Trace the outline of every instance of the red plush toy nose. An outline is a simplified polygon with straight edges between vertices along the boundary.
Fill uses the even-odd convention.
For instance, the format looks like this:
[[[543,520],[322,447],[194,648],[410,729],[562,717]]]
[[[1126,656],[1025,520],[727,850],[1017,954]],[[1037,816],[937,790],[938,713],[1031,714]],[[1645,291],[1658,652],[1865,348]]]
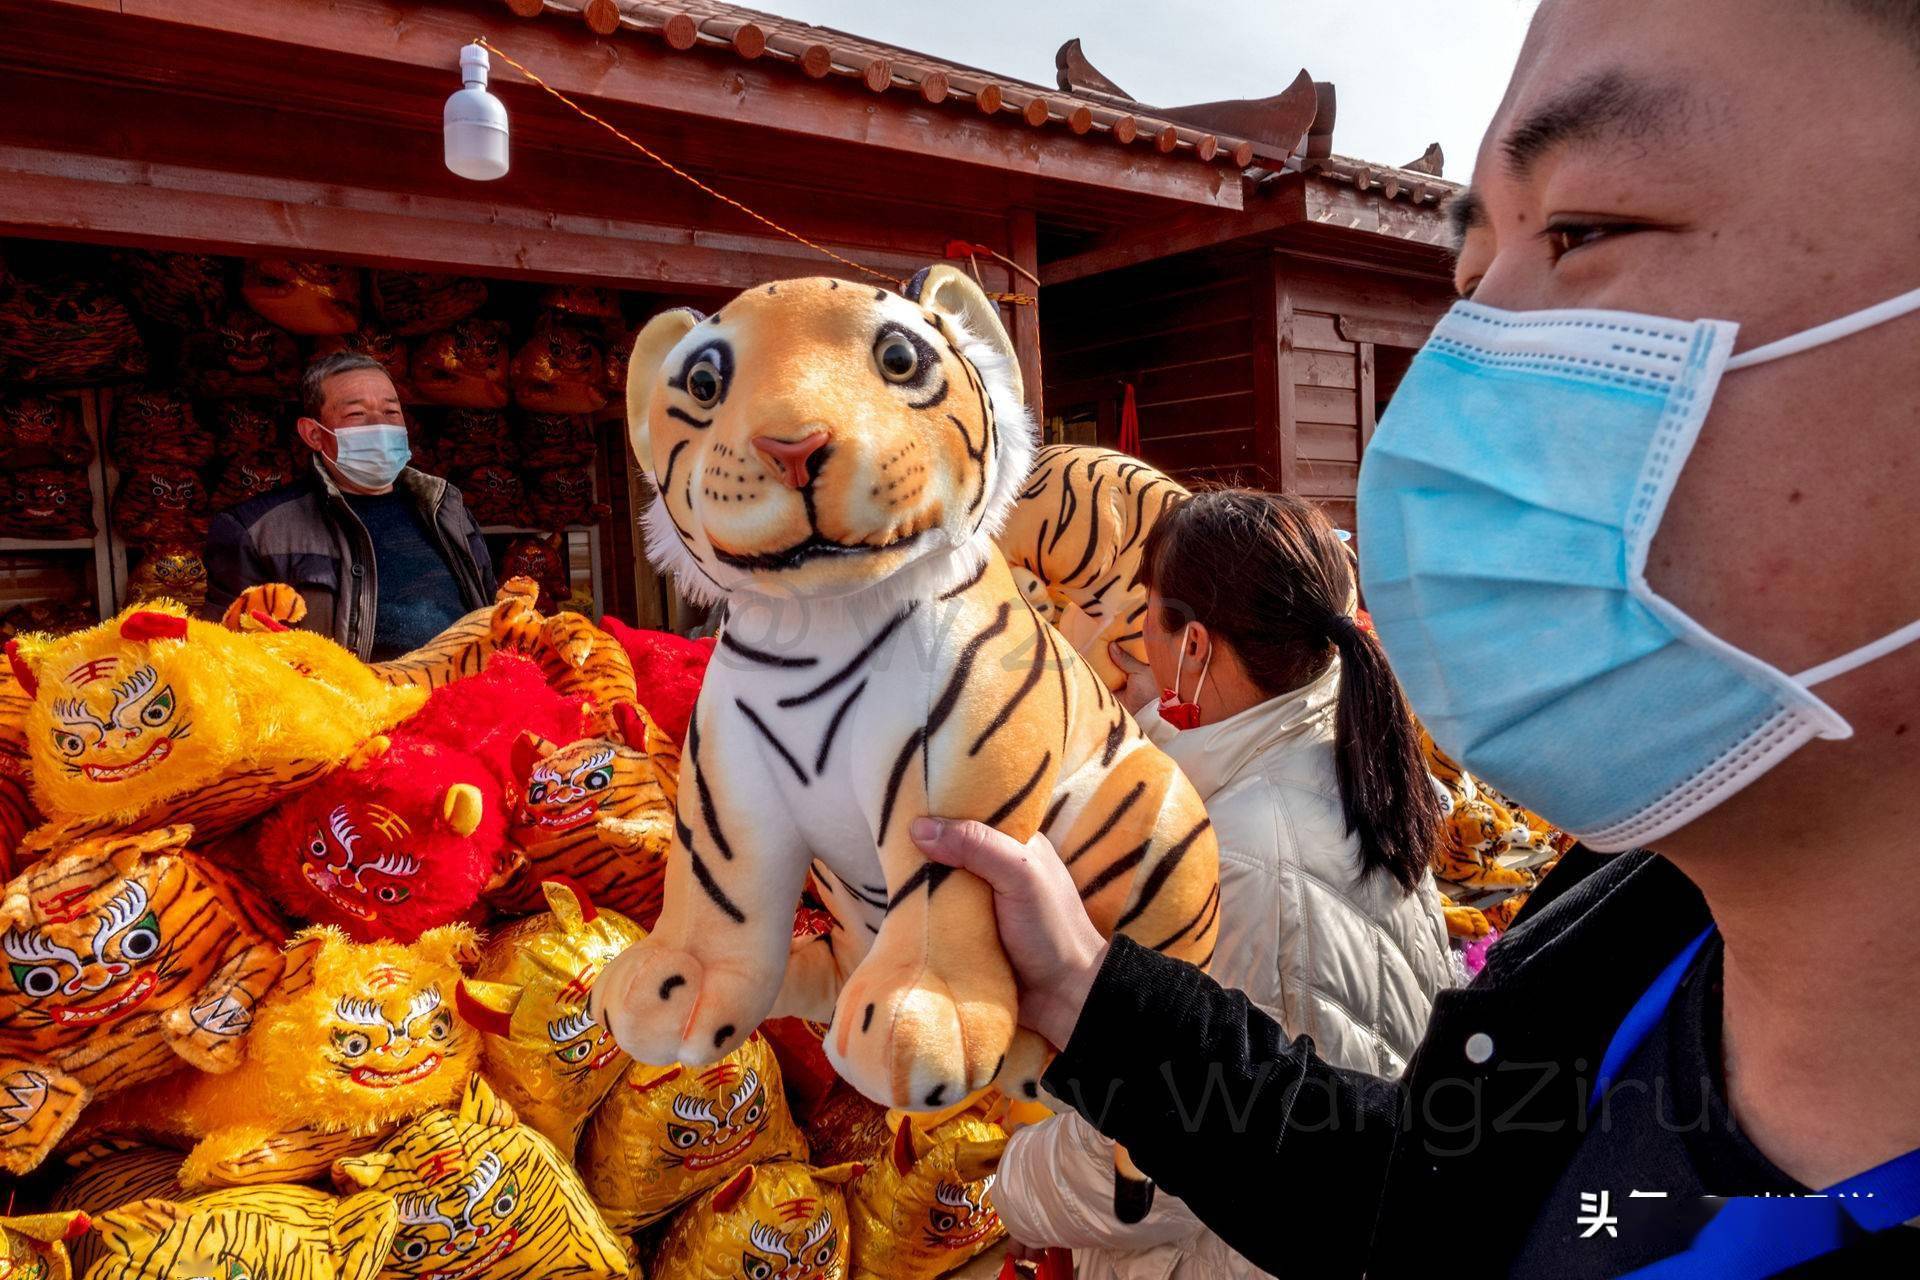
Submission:
[[[798,440],[788,441],[764,435],[755,437],[752,444],[781,477],[784,483],[797,490],[809,483],[812,477],[808,462],[828,442],[828,434],[822,430],[817,430]]]

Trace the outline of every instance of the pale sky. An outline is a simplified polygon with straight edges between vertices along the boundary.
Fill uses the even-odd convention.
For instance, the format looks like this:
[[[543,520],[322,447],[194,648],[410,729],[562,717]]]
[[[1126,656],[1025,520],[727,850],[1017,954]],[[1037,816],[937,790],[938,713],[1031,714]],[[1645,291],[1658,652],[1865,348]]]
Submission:
[[[1379,163],[1400,164],[1417,157],[1432,140],[1443,144],[1447,178],[1469,178],[1474,152],[1503,92],[1536,0],[933,0],[747,0],[751,6],[1048,85],[1055,83],[1053,53],[1064,40],[1078,35],[1092,64],[1142,102],[1164,105],[1270,95],[1284,88],[1302,66],[1339,89],[1335,151]]]

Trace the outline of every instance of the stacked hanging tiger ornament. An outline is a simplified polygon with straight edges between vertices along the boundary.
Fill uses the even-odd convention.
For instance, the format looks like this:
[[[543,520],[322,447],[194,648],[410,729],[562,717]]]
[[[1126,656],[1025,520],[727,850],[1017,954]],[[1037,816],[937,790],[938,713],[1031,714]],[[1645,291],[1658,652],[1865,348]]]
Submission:
[[[964,274],[936,265],[901,294],[833,279],[788,280],[743,293],[710,318],[682,309],[654,317],[636,341],[628,378],[630,441],[658,494],[645,519],[650,556],[696,601],[726,600],[729,612],[687,736],[663,911],[654,933],[613,962],[595,988],[594,1005],[624,1049],[642,1062],[703,1064],[731,1051],[772,1011],[834,1021],[825,1045],[836,1070],[871,1098],[906,1109],[940,1109],[991,1083],[1033,1097],[1048,1048],[1036,1033],[1015,1028],[1016,990],[984,882],[925,860],[907,834],[919,814],[980,819],[1021,840],[1043,830],[1066,860],[1096,925],[1196,962],[1210,957],[1216,925],[1204,909],[1217,884],[1216,846],[1199,797],[1079,656],[1026,605],[994,540],[1030,471],[1036,446],[1010,342],[988,298]],[[794,906],[810,873],[835,927],[788,950]],[[1124,1218],[1145,1212],[1142,1194],[1119,1207]]]

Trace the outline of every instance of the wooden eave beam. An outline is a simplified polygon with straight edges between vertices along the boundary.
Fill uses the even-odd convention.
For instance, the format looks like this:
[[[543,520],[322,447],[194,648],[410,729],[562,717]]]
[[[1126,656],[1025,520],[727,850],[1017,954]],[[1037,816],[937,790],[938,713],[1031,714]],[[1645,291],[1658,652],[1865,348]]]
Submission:
[[[345,60],[372,59],[445,73],[450,89],[456,86],[458,48],[481,34],[526,63],[557,89],[574,95],[897,152],[943,159],[1048,180],[1124,191],[1223,210],[1243,207],[1243,185],[1239,171],[1227,165],[1164,159],[1149,149],[1118,146],[1106,139],[1043,136],[963,111],[930,108],[916,97],[899,95],[899,104],[806,79],[766,62],[678,53],[644,36],[628,33],[597,39],[581,24],[518,20],[505,10],[378,0],[118,0],[131,38],[150,38],[132,19],[335,53]],[[491,80],[513,112],[564,110],[499,64]],[[70,9],[94,22],[103,21],[100,6],[87,0],[40,0],[45,10]]]
[[[1039,273],[1044,286],[1067,283],[1085,277],[1241,239],[1294,225],[1308,217],[1302,180],[1270,184],[1258,199],[1241,211],[1192,211],[1147,226],[1130,228],[1076,254],[1044,264]]]

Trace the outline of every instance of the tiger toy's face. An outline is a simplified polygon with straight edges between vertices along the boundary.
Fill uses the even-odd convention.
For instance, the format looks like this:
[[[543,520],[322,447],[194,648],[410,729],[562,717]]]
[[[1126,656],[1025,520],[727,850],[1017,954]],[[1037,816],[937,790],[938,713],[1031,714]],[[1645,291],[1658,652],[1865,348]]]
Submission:
[[[531,754],[536,748],[524,748],[515,761],[526,779],[511,819],[510,838],[524,847],[537,845],[589,825],[602,816],[629,817],[662,800],[651,764],[644,753],[606,739],[584,739],[539,756]]]
[[[129,603],[148,603],[168,598],[196,612],[204,604],[209,586],[204,562],[196,551],[175,549],[156,551],[144,556],[129,578],[127,597]]]
[[[468,506],[483,524],[512,523],[521,517],[520,509],[525,500],[524,486],[518,474],[509,467],[491,464],[472,468],[461,475],[460,488]]]
[[[589,469],[578,466],[557,466],[537,472],[527,505],[535,523],[543,527],[556,528],[567,524],[587,522],[592,514],[593,500],[593,482]]]
[[[233,308],[212,331],[213,344],[226,368],[235,374],[264,374],[277,365],[298,357],[290,338],[263,318],[241,308]]]
[[[6,966],[0,984],[0,1057],[23,1052],[43,1056],[81,1043],[137,1014],[152,1014],[173,1007],[201,988],[216,970],[232,922],[205,890],[181,856],[190,829],[178,827],[132,837],[97,838],[32,866],[6,886],[0,910],[0,958]]]
[[[187,683],[176,687],[172,657],[165,644],[145,644],[141,654],[112,652],[114,645],[76,655],[72,666],[54,676],[62,692],[44,709],[46,755],[36,758],[72,780],[126,794],[145,791],[151,775],[191,771],[196,744],[192,737],[199,715]],[[40,718],[41,708],[37,702],[34,717]]]
[[[11,508],[3,519],[9,530],[27,535],[58,536],[83,536],[92,530],[91,505],[85,471],[35,467],[21,469],[12,475],[8,490]]]
[[[252,455],[276,449],[281,445],[282,439],[275,407],[271,403],[245,400],[220,401],[213,410],[221,450],[225,456]]]
[[[156,389],[128,392],[119,399],[114,412],[113,451],[120,464],[154,461],[176,461],[199,463],[213,446],[213,433],[203,427],[186,396],[171,390]]]
[[[947,1273],[997,1240],[1004,1230],[987,1197],[1008,1137],[1004,1130],[972,1113],[951,1118],[923,1133],[904,1116],[893,1134],[891,1155],[872,1164],[848,1190],[853,1239],[863,1272],[896,1280],[930,1280]]]
[[[610,1231],[572,1168],[547,1140],[523,1124],[478,1076],[472,1079],[456,1108],[434,1110],[416,1118],[372,1155],[342,1159],[335,1164],[335,1181],[371,1188],[394,1198],[400,1225],[381,1275],[389,1280],[504,1280],[531,1275],[565,1275],[581,1280],[624,1280],[630,1270],[629,1245]]]
[[[787,1108],[778,1064],[769,1042],[756,1032],[735,1052],[703,1069],[632,1064],[594,1118],[583,1148],[583,1165],[595,1197],[623,1222],[646,1223],[747,1166],[773,1159],[805,1156],[807,1148]]]
[[[474,976],[461,985],[459,1009],[483,1034],[484,1069],[491,1084],[515,1109],[522,1121],[544,1134],[562,1151],[571,1153],[579,1127],[629,1063],[605,1030],[586,1014],[586,1000],[604,963],[645,934],[636,924],[617,913],[597,908],[568,887],[550,880],[541,885],[549,910],[503,929],[487,942]]]
[[[875,287],[822,278],[778,282],[740,295],[711,317],[676,310],[653,318],[636,340],[627,387],[632,448],[656,484],[657,497],[647,516],[650,552],[690,595],[710,601],[743,590],[776,597],[844,595],[858,592],[955,547],[992,537],[1032,459],[1033,441],[1015,367],[987,298],[962,275],[935,267],[920,280],[915,300]]]
[[[464,925],[452,925],[429,931],[411,945],[354,942],[324,925],[299,934],[290,947],[288,990],[279,991],[263,1005],[248,1051],[268,1077],[299,1085],[304,1113],[350,1123],[378,1123],[450,1100],[478,1064],[478,1034],[455,1013],[455,989],[461,974],[459,961],[471,956],[475,935]]]
[[[694,1280],[841,1280],[848,1273],[850,1246],[843,1184],[857,1174],[857,1164],[816,1169],[789,1160],[748,1167],[676,1219],[657,1256],[659,1273]]]
[[[421,871],[419,859],[407,851],[413,832],[402,817],[382,805],[350,806],[342,803],[326,810],[323,818],[310,827],[306,843],[299,852],[301,873],[311,887],[336,910],[362,922],[377,919],[379,908],[406,902]]]
[[[90,461],[94,452],[92,444],[68,402],[46,397],[21,397],[0,402],[0,447],[21,463],[37,461],[79,466]]]
[[[232,458],[221,474],[220,482],[212,497],[212,506],[223,509],[284,486],[293,480],[293,467],[287,455],[277,450],[265,450],[253,454]]]

